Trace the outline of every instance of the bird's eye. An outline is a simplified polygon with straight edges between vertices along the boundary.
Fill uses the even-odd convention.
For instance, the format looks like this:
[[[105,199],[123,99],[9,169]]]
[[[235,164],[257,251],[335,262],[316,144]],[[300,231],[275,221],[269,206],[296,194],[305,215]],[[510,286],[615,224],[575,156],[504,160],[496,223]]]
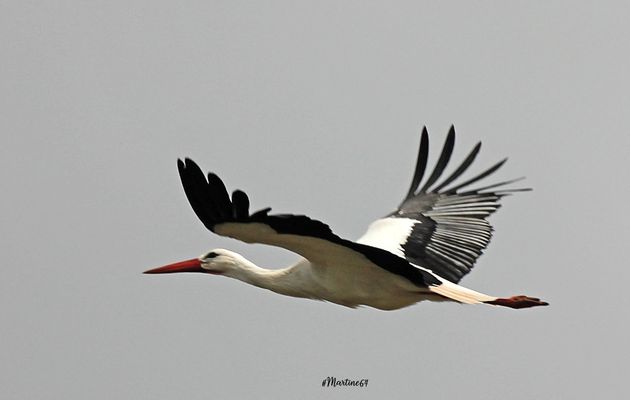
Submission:
[[[219,256],[219,254],[215,252],[210,252],[207,254],[202,258],[207,259],[213,258]]]

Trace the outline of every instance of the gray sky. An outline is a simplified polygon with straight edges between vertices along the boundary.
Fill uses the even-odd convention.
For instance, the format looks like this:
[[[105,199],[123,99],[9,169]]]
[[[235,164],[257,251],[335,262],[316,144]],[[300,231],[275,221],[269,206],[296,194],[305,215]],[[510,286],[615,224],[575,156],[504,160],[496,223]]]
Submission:
[[[531,2],[235,2],[74,1],[44,2],[4,1],[0,7],[0,178],[3,188],[0,199],[3,265],[0,283],[0,396],[4,399],[142,399],[279,398],[379,398],[396,392],[400,398],[539,399],[581,399],[621,395],[628,362],[628,268],[622,256],[629,230],[627,210],[630,107],[627,7],[621,3]],[[433,161],[451,122],[457,128],[456,158],[462,158],[479,139],[484,143],[476,171],[508,155],[511,159],[494,179],[524,176],[535,191],[510,197],[492,220],[498,232],[464,285],[495,295],[529,294],[550,301],[551,307],[519,311],[490,307],[427,303],[393,312],[357,309],[281,296],[220,277],[196,275],[145,276],[141,271],[220,247],[236,250],[261,266],[285,266],[297,258],[282,250],[220,238],[208,233],[189,208],[178,179],[175,159],[188,156],[222,176],[230,189],[241,188],[250,194],[253,209],[272,205],[274,211],[304,213],[327,222],[340,236],[358,238],[370,221],[392,210],[402,198],[411,179],[421,125],[429,125]],[[320,387],[326,376],[370,379],[366,389]]]

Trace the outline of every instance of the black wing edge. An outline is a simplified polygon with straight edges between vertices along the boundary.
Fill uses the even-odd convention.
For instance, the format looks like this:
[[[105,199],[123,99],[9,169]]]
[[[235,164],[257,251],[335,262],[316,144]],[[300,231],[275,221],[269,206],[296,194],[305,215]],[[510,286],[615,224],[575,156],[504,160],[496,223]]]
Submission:
[[[462,195],[483,194],[485,190],[502,186],[521,180],[522,178],[510,180],[471,190],[461,191],[463,189],[483,179],[497,171],[508,160],[505,158],[479,174],[463,182],[449,188],[445,188],[466,172],[473,163],[477,156],[481,148],[481,142],[478,142],[457,168],[446,178],[442,182],[431,188],[440,179],[450,160],[453,151],[455,140],[455,130],[454,125],[451,125],[444,144],[441,153],[435,166],[429,177],[421,188],[419,188],[425,172],[427,163],[429,142],[427,128],[423,127],[416,166],[411,185],[405,198],[403,204],[407,201],[416,197],[426,194],[457,194]],[[532,190],[529,188],[519,188],[517,189],[508,189],[492,193],[503,195],[513,192]]]
[[[178,169],[183,188],[187,198],[194,212],[208,230],[212,230],[217,223],[245,220],[249,219],[249,200],[247,194],[239,190],[234,191],[230,200],[226,187],[217,175],[212,173],[208,174],[208,180],[196,163],[187,157],[184,161],[178,158]]]
[[[183,161],[178,159],[178,168],[181,181],[187,198],[193,210],[205,227],[213,232],[216,224],[231,222],[252,223],[257,222],[266,224],[273,228],[275,232],[317,237],[326,239],[337,238],[328,225],[303,215],[283,214],[269,215],[271,208],[264,208],[249,215],[249,198],[243,190],[235,190],[230,198],[223,182],[215,173],[209,173],[206,180],[206,177],[200,168],[193,160],[187,158]]]
[[[418,220],[402,246],[407,260],[411,263],[423,266],[443,278],[455,283],[459,282],[472,268],[489,243],[492,233],[492,227],[485,219],[500,207],[499,200],[505,196],[516,192],[532,190],[528,188],[502,188],[525,178],[520,178],[499,182],[472,189],[466,189],[472,184],[478,182],[496,172],[508,159],[503,159],[477,175],[461,183],[454,182],[473,164],[481,148],[481,142],[477,143],[460,164],[452,173],[440,182],[440,178],[446,168],[454,147],[455,129],[451,126],[444,145],[435,167],[424,185],[419,190],[427,161],[419,159],[428,155],[428,137],[424,128],[421,139],[419,157],[411,186],[407,195],[396,211],[387,217],[404,217]]]

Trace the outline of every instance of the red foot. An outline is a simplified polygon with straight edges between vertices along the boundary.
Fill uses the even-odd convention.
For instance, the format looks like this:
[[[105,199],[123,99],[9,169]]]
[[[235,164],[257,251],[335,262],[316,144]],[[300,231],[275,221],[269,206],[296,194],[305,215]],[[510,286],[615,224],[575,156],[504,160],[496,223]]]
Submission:
[[[509,298],[499,298],[495,300],[484,302],[490,304],[508,307],[516,309],[526,308],[538,306],[546,306],[549,304],[536,298],[535,298],[522,295],[518,296],[514,296]]]

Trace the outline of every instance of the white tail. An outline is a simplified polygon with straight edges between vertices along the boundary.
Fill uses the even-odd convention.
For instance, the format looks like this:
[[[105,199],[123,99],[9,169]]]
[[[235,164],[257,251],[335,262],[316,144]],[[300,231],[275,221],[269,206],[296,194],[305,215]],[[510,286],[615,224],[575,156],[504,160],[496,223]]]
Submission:
[[[539,306],[545,306],[549,304],[539,299],[523,295],[506,298],[501,298],[487,295],[456,284],[443,279],[441,285],[429,286],[430,291],[461,303],[468,304],[477,304],[482,303],[501,306],[518,309]]]

